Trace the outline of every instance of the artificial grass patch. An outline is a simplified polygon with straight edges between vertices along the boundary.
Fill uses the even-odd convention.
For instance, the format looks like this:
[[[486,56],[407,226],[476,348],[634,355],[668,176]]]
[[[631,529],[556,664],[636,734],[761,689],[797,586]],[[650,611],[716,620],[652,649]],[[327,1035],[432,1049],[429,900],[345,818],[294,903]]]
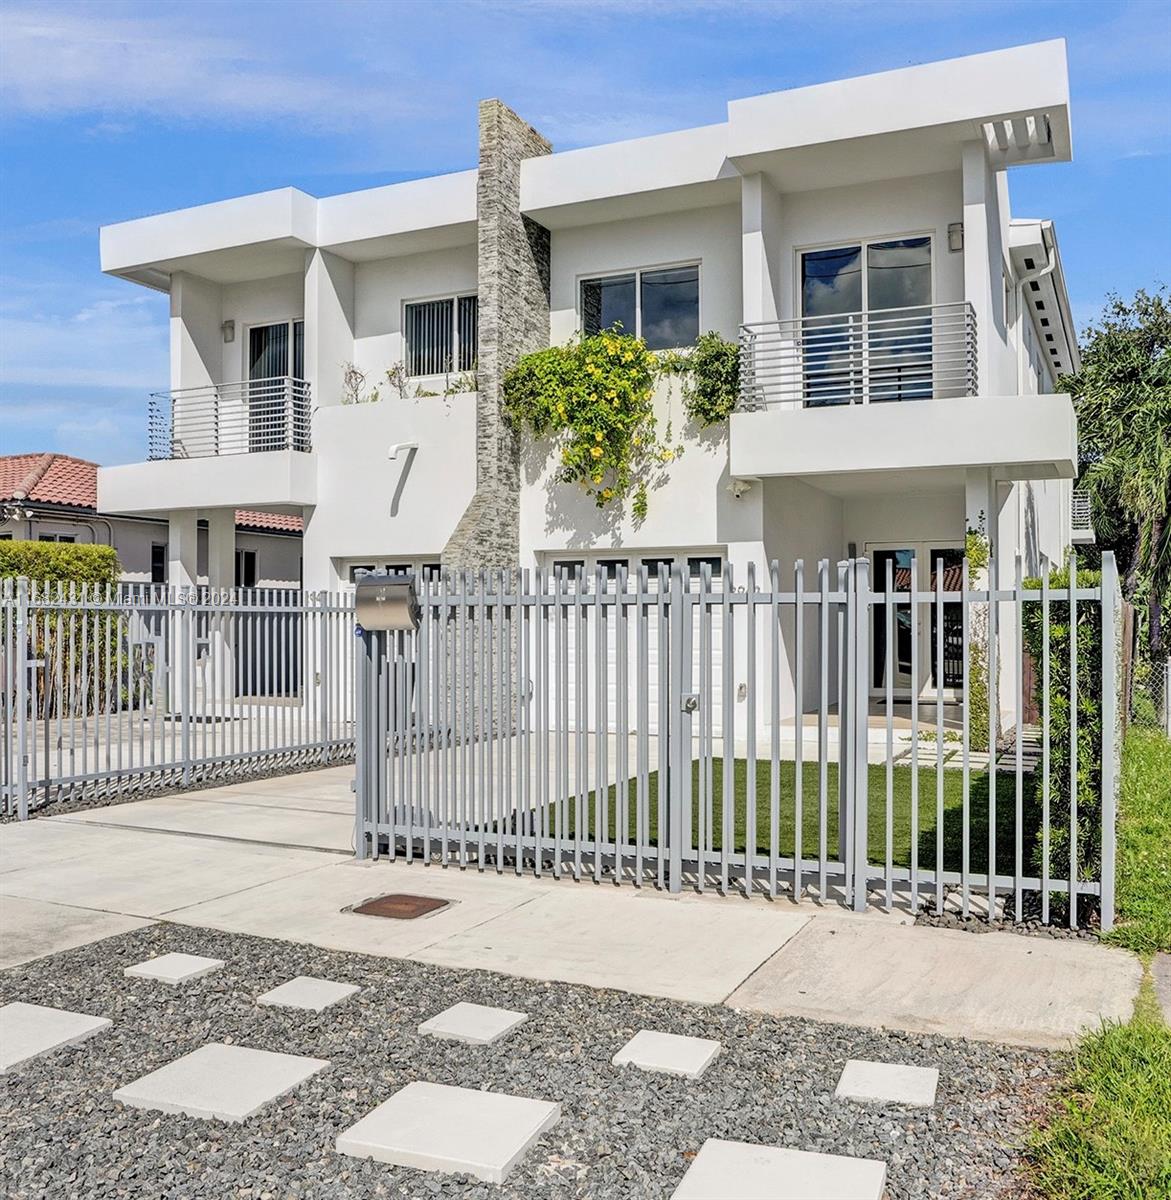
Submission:
[[[1171,950],[1171,741],[1156,731],[1134,728],[1128,731],[1123,747],[1116,858],[1116,912],[1119,924],[1107,937],[1110,941],[1141,953]]]
[[[918,769],[917,804],[913,803],[914,772],[910,766],[893,766],[888,814],[886,765],[871,765],[868,775],[868,822],[871,859],[884,858],[888,817],[891,828],[892,862],[899,866],[910,866],[912,858],[912,811],[918,808],[917,862],[923,868],[936,866],[936,831],[940,824],[937,774],[934,767]],[[748,813],[756,814],[752,840],[758,855],[767,857],[771,850],[773,777],[771,761],[757,761],[754,781],[745,759],[734,760],[729,846],[731,853],[743,853],[748,842]],[[941,772],[944,869],[960,871],[963,851],[963,772],[947,768]],[[972,873],[985,871],[987,861],[989,814],[987,772],[972,770],[969,795],[969,863]],[[1013,868],[1016,827],[1016,784],[1014,775],[1002,772],[997,779],[995,814],[997,869],[1003,873]],[[777,854],[788,857],[794,853],[796,774],[794,762],[781,761],[777,776]],[[802,856],[815,857],[819,846],[821,781],[817,763],[805,764],[802,775]],[[609,786],[601,813],[593,791],[583,798],[580,821],[583,839],[592,840],[597,830],[606,829],[605,841],[614,841],[619,822],[617,785]],[[703,845],[717,854],[724,847],[724,760],[714,758],[705,787],[711,798],[711,827],[704,830]],[[1026,773],[1022,783],[1022,863],[1027,868],[1040,828],[1040,809],[1033,776]],[[836,857],[838,840],[838,772],[836,763],[827,763],[825,776],[827,852]],[[647,779],[646,843],[658,844],[658,772],[650,772]],[[692,845],[700,845],[701,762],[692,761]],[[637,783],[629,781],[625,823],[627,840],[634,841],[637,825]],[[578,825],[575,797],[565,801],[562,836],[572,837]],[[549,806],[549,831],[555,828],[555,806]],[[749,804],[749,782],[754,782],[754,804]]]
[[[1143,1200],[1171,1196],[1171,1030],[1163,1023],[1147,977],[1134,1020],[1125,1025],[1110,1024],[1082,1039],[1074,1053],[1071,1070],[1059,1094],[1055,1114],[1034,1137],[1031,1155],[1036,1183],[1046,1200]]]

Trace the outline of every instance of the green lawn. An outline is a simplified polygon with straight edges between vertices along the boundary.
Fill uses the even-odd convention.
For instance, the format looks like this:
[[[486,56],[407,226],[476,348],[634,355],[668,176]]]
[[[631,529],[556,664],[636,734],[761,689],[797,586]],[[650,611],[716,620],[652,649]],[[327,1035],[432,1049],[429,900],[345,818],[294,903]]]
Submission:
[[[1116,867],[1116,898],[1118,926],[1107,938],[1138,952],[1171,951],[1171,741],[1154,731],[1132,728],[1127,734],[1123,750]]]
[[[895,765],[892,775],[891,817],[894,864],[911,865],[912,768]],[[960,870],[962,859],[962,772],[950,768],[943,771],[943,833],[945,870]],[[937,813],[935,768],[918,769],[918,862],[922,867],[935,865]],[[984,871],[987,859],[988,819],[988,781],[985,772],[972,771],[970,794],[970,868],[974,872]],[[997,868],[1002,872],[1012,869],[1015,831],[1015,779],[1002,773],[997,786]],[[872,861],[884,856],[887,815],[885,766],[872,766],[869,773],[869,834]],[[784,761],[779,767],[779,805],[778,854],[786,856],[793,854],[795,822],[795,765]],[[755,805],[756,816],[755,839],[756,852],[767,856],[770,850],[771,762],[758,760],[756,768]],[[816,855],[819,833],[819,774],[816,766],[806,765],[803,772],[803,854]],[[735,760],[732,846],[742,854],[747,843],[748,782],[747,760]],[[1024,778],[1022,837],[1026,871],[1039,825],[1039,802],[1035,799],[1032,775]],[[715,760],[711,768],[712,828],[708,842],[717,853],[723,846],[723,761]],[[837,764],[829,763],[826,772],[827,810],[827,845],[831,856],[837,856]],[[648,777],[648,831],[651,844],[657,844],[657,771]],[[699,839],[700,762],[692,763],[693,810],[692,845]],[[590,841],[600,823],[591,791],[583,809],[583,836]],[[617,786],[612,784],[607,793],[606,841],[615,838]],[[636,825],[636,784],[630,782],[626,837],[633,841]],[[573,798],[566,803],[566,837],[576,830]]]
[[[1083,1038],[1074,1052],[1069,1074],[1061,1087],[1054,1113],[1033,1138],[1032,1154],[1036,1183],[1046,1200],[1150,1200],[1171,1195],[1171,1030],[1163,1023],[1148,975],[1133,1019],[1126,1025],[1111,1024]]]

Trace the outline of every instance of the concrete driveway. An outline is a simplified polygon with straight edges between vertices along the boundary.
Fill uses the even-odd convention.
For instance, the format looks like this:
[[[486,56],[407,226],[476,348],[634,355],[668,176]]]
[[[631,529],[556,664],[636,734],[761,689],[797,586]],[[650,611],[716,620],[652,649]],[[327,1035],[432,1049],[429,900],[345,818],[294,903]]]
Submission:
[[[4,826],[0,831],[0,965],[12,965],[158,920],[537,979],[561,980],[655,996],[874,1027],[887,1027],[1033,1046],[1058,1046],[1102,1020],[1128,1018],[1142,974],[1134,955],[1090,942],[912,927],[905,913],[850,915],[839,908],[687,893],[674,897],[652,889],[401,862],[358,863],[352,859],[352,768],[344,767]],[[408,892],[450,900],[447,908],[408,922],[352,913],[363,900],[390,892]]]

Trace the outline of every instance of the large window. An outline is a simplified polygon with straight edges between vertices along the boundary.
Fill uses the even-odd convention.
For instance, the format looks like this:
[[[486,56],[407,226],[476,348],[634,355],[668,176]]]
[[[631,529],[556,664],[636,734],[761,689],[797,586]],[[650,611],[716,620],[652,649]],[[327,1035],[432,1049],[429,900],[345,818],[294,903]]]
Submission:
[[[411,376],[428,376],[475,370],[478,353],[478,300],[476,295],[465,295],[421,302],[409,303],[405,306],[404,323],[407,374]]]
[[[624,333],[643,337],[651,350],[671,349],[694,344],[699,332],[699,266],[691,265],[664,269],[640,271],[582,280],[580,299],[582,328],[586,336],[617,327]]]
[[[806,402],[811,405],[841,404],[861,401],[865,393],[871,401],[904,400],[932,395],[932,333],[930,307],[932,300],[931,238],[924,236],[865,243],[808,252],[801,255],[801,307],[804,320],[803,351]]]

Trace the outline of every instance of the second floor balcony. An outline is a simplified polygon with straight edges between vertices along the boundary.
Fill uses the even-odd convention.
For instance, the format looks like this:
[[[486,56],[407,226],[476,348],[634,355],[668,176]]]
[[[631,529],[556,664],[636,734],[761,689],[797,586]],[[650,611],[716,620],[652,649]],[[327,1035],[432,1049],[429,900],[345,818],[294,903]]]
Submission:
[[[790,319],[741,326],[740,336],[741,411],[756,411],[772,408],[816,408],[922,399],[963,397],[977,395],[977,336],[975,314],[969,302],[959,302]]]
[[[193,459],[279,451],[311,451],[310,384],[305,380],[289,376],[274,377],[181,389],[155,394],[150,399],[148,422],[148,459],[153,460]]]

